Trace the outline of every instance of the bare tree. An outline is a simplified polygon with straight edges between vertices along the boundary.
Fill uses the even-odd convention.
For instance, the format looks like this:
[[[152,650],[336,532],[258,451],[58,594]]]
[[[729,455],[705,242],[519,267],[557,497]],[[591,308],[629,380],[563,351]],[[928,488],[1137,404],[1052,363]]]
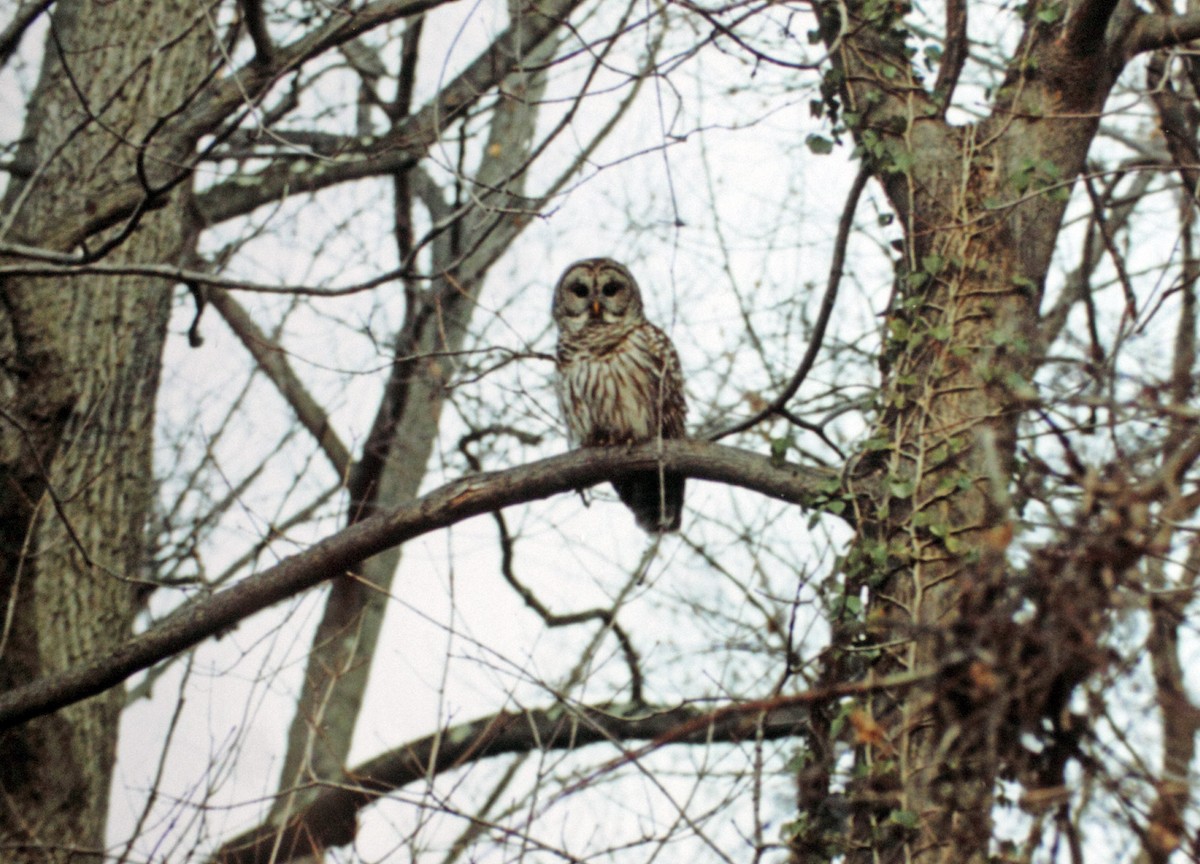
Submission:
[[[23,2],[0,34],[0,59],[25,116],[6,153],[0,305],[0,847],[6,860],[282,861],[336,857],[490,857],[832,861],[1139,860],[1195,858],[1193,636],[1198,415],[1194,407],[1198,78],[1186,46],[1200,31],[1195,10],[1112,2],[947,5],[937,20],[905,2],[454,5],[446,2],[118,4]],[[684,355],[694,440],[562,454],[551,387],[550,285],[569,260],[597,253],[627,260]],[[597,483],[656,465],[697,479],[680,535],[642,538]]]

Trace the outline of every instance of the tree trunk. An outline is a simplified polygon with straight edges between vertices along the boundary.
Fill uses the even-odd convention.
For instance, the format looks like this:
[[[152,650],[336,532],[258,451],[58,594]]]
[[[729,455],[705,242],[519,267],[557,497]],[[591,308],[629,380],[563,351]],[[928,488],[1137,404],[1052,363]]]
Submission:
[[[982,862],[987,859],[994,782],[1001,770],[1020,770],[1020,735],[1030,714],[1049,716],[1053,687],[1069,689],[1085,675],[1087,660],[1076,653],[1061,657],[1029,680],[1030,655],[1012,647],[1011,578],[1004,554],[1011,536],[1008,486],[1015,466],[1017,419],[1037,397],[1031,383],[1038,364],[1037,325],[1043,287],[1072,183],[1082,169],[1107,94],[1120,67],[1100,45],[1081,46],[1069,29],[1032,20],[990,117],[974,125],[952,127],[907,60],[899,10],[877,5],[855,8],[844,31],[835,13],[825,19],[827,42],[836,50],[833,80],[840,83],[835,104],[899,218],[906,237],[884,335],[883,380],[874,435],[849,474],[884,489],[871,512],[861,513],[859,538],[846,560],[845,592],[870,598],[861,616],[835,623],[840,633],[828,674],[842,680],[866,674],[929,673],[928,685],[883,694],[848,709],[859,766],[848,792],[851,830],[843,848],[848,861]],[[796,858],[807,861],[827,857],[832,829],[818,786],[828,791],[831,752],[802,774]]]
[[[504,90],[519,95],[498,106],[491,121],[484,159],[472,181],[479,188],[493,191],[477,195],[480,205],[463,218],[463,225],[435,239],[432,245],[434,278],[426,292],[411,291],[405,324],[395,342],[396,363],[363,457],[350,481],[352,522],[416,496],[435,443],[451,371],[448,359],[462,348],[486,273],[528,222],[513,214],[524,204],[524,166],[528,163],[545,75],[517,71],[504,80]],[[313,779],[341,781],[401,552],[399,546],[364,561],[356,577],[335,581],[310,654],[302,693],[291,728],[272,821],[281,823],[313,800],[321,790],[314,786],[292,795],[287,791]],[[441,191],[429,181],[418,183],[434,221],[448,219],[450,207],[440,199]],[[559,40],[552,37],[514,61],[514,66],[540,66],[552,57]]]
[[[154,404],[172,287],[158,280],[82,276],[54,281],[10,277],[0,288],[0,590],[6,618],[0,649],[0,688],[6,689],[106,653],[128,637],[137,611],[147,516],[153,493],[152,456]],[[143,177],[152,185],[173,174],[172,154],[153,140],[152,125],[191,96],[209,70],[210,31],[195,5],[181,0],[150,3],[58,3],[39,83],[31,103],[18,161],[33,168],[28,178],[11,184],[5,199],[5,241],[35,245],[73,234],[102,199],[138,185],[136,159],[144,158]],[[101,850],[122,692],[112,691],[6,733],[0,740],[0,844],[6,861],[66,860],[73,852]],[[187,239],[185,202],[179,196],[146,196],[153,207],[108,255],[110,261],[176,261]],[[97,247],[126,230],[119,226],[91,240]]]

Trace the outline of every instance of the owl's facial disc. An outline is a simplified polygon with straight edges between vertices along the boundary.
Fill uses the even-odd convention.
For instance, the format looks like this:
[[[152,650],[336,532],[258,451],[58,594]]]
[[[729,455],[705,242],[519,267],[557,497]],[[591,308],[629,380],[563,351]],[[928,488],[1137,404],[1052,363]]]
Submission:
[[[641,318],[641,303],[636,284],[625,269],[611,260],[598,258],[581,260],[568,268],[558,283],[553,309],[555,320],[565,331],[578,333],[585,329],[599,328],[636,321]]]

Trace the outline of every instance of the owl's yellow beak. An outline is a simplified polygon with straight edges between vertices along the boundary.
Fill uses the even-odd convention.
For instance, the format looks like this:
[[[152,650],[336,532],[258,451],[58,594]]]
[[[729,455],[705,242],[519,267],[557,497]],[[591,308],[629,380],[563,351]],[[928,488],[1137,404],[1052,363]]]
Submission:
[[[601,313],[601,308],[599,300],[594,300],[591,306],[591,312],[593,317],[600,317]]]

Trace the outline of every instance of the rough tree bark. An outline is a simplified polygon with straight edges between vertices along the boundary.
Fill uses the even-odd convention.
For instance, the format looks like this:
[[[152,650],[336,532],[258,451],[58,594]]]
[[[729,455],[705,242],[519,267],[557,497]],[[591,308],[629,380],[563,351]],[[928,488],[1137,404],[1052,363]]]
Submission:
[[[0,691],[103,655],[127,636],[137,610],[146,518],[152,498],[152,432],[160,359],[170,305],[170,285],[160,280],[87,276],[53,282],[8,278],[0,288],[0,589],[5,615],[0,647]],[[50,38],[17,160],[32,173],[9,184],[4,203],[4,240],[42,246],[51,237],[71,235],[88,219],[93,203],[122,191],[138,194],[155,212],[91,238],[96,247],[127,233],[108,260],[177,261],[188,238],[185,195],[152,195],[149,190],[173,177],[178,152],[155,139],[156,123],[184,106],[211,70],[211,34],[195,4],[168,0],[151,4],[61,2],[55,7]],[[101,849],[122,693],[118,689],[4,734],[0,741],[0,843],[6,861],[66,860],[73,851]]]

